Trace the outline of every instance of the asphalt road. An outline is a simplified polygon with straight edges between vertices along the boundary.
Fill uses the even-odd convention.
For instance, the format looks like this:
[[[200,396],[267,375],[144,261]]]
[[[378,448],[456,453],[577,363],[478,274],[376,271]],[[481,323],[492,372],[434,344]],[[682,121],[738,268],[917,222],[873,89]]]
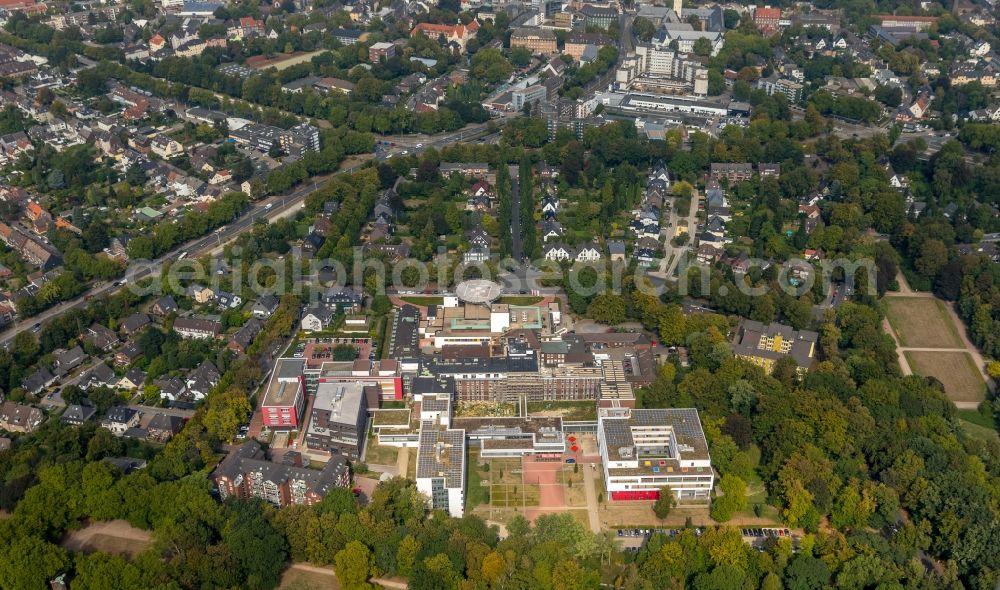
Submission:
[[[511,254],[513,259],[519,263],[523,261],[523,253],[522,236],[520,228],[520,217],[521,213],[520,209],[519,186],[520,183],[518,166],[510,165],[509,167],[511,182],[511,232],[512,236],[511,247]]]
[[[380,136],[379,142],[389,142],[396,145],[389,146],[384,143],[376,144],[375,161],[384,161],[395,156],[417,155],[430,148],[440,149],[449,145],[460,142],[469,142],[474,140],[478,143],[496,143],[496,139],[499,138],[499,132],[490,132],[486,123],[469,126],[460,131],[443,134],[432,140],[422,136]]]

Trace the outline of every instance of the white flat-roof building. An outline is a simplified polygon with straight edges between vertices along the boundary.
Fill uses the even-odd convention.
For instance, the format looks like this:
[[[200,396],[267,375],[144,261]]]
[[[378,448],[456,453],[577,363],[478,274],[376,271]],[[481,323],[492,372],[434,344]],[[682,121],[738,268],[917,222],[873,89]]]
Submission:
[[[658,112],[679,112],[710,116],[725,116],[728,112],[727,106],[713,102],[682,97],[628,93],[617,107],[624,111],[649,113]]]
[[[418,491],[429,497],[431,508],[445,510],[450,516],[461,518],[464,514],[466,442],[464,431],[439,427],[435,421],[426,421],[421,424],[417,457],[416,482]]]
[[[605,486],[611,500],[620,501],[658,499],[662,488],[669,488],[680,502],[706,500],[710,498],[714,480],[708,446],[696,409],[653,409],[601,408],[598,419],[598,444],[604,470]]]

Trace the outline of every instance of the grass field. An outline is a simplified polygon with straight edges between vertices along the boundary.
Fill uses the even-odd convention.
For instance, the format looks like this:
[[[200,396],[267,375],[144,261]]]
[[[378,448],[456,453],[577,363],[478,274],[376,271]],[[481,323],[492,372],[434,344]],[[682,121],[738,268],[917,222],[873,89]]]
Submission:
[[[492,484],[490,493],[492,505],[498,507],[519,507],[524,506],[531,507],[539,505],[540,493],[538,485],[534,484],[518,484],[514,485],[504,484]]]
[[[963,420],[980,426],[986,428],[995,429],[995,424],[992,418],[982,414],[977,410],[957,410],[956,415]]]
[[[283,70],[298,64],[310,62],[312,58],[325,52],[328,50],[320,50],[311,52],[294,54],[282,54],[270,60],[268,60],[257,65],[256,68],[261,70],[272,67],[279,71]]]
[[[766,489],[759,476],[755,474],[753,479],[748,482],[747,509],[737,513],[738,516],[748,519],[761,518],[770,519],[777,523],[779,522],[779,518],[778,509],[766,503],[767,497]],[[754,505],[759,505],[761,513],[759,517],[754,513]]]
[[[297,568],[293,566],[285,571],[282,576],[278,588],[281,590],[339,590],[340,586],[331,568],[329,573],[314,571],[309,571]]]
[[[587,507],[584,476],[582,471],[573,472],[573,467],[564,464],[563,468],[558,473],[557,480],[563,487],[566,504],[569,507]],[[582,468],[590,468],[585,466]]]
[[[475,417],[492,416],[513,416],[517,415],[517,406],[513,403],[481,401],[468,401],[464,402],[459,402],[454,409],[454,415],[457,417],[464,417],[471,416]]]
[[[404,296],[400,298],[405,302],[418,306],[439,305],[443,305],[443,297],[439,296]]]
[[[534,305],[541,301],[544,297],[536,296],[505,296],[500,297],[499,302],[505,304],[519,306],[529,306]]]
[[[522,483],[521,459],[491,459],[490,480],[492,484],[508,484],[513,485]]]
[[[884,300],[887,305],[887,316],[897,336],[902,347],[919,348],[963,348],[963,343],[954,322],[941,301],[929,298],[899,297],[888,296]]]
[[[466,510],[472,510],[477,506],[489,503],[490,499],[489,483],[483,485],[483,481],[490,482],[491,472],[484,470],[484,465],[479,464],[479,451],[471,448],[468,453],[466,479],[467,483],[466,504]]]
[[[970,437],[985,441],[996,441],[1000,438],[1000,434],[994,428],[981,426],[981,425],[962,419],[959,422],[964,430]]]
[[[71,532],[67,535],[62,544],[64,548],[74,551],[88,553],[96,551],[130,557],[134,557],[146,549],[152,538],[150,532],[132,527],[127,521],[121,520],[94,522],[80,529]]]
[[[906,358],[911,368],[916,374],[935,377],[943,384],[947,395],[954,402],[981,402],[985,397],[986,386],[971,356],[967,352],[961,351],[948,352],[942,351],[925,352],[913,351],[905,351]]]
[[[384,465],[395,465],[397,460],[399,449],[395,447],[377,445],[378,437],[372,434],[368,440],[366,449],[365,462],[369,464]]]

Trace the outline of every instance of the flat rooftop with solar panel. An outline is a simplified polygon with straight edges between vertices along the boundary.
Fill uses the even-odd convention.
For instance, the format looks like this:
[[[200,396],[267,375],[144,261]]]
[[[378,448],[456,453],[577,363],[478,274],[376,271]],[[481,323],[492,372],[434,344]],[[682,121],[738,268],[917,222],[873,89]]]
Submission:
[[[436,421],[422,421],[419,439],[416,474],[417,489],[430,498],[432,508],[446,511],[452,516],[461,518],[464,514],[464,502],[466,459],[466,439],[464,430],[450,429],[441,426]]]
[[[598,419],[598,444],[604,470],[605,485],[611,500],[656,500],[664,487],[670,489],[679,501],[709,500],[714,482],[714,476],[706,438],[696,409],[655,409],[601,408]]]

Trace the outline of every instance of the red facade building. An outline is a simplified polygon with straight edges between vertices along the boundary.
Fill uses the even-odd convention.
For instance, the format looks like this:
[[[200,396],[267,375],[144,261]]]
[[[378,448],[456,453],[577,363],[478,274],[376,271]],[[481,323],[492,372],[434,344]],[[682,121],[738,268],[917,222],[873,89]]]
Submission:
[[[306,394],[303,373],[304,361],[300,359],[279,359],[269,382],[261,408],[264,427],[275,430],[295,430],[299,428],[301,419],[305,405]]]
[[[758,8],[754,11],[754,24],[766,35],[776,32],[778,29],[781,16],[781,12],[780,8],[764,7]]]

